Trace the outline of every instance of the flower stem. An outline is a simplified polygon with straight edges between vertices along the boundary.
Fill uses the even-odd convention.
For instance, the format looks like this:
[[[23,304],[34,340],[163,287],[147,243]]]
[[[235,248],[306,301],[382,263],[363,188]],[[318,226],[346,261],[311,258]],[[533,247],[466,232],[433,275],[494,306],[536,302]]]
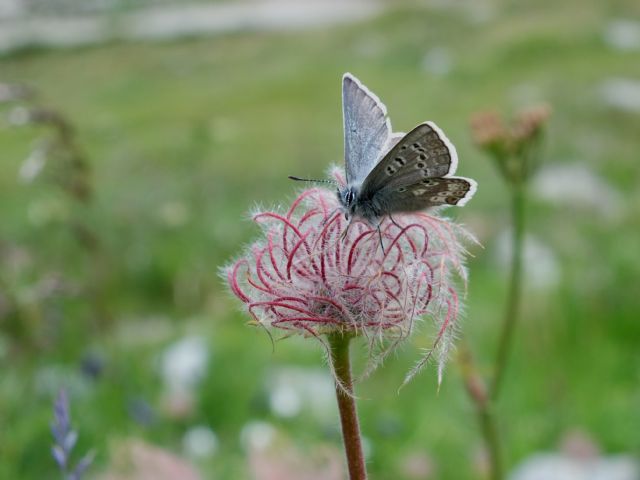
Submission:
[[[468,344],[463,341],[459,350],[458,361],[466,389],[475,406],[481,430],[486,446],[489,458],[489,478],[492,480],[504,480],[501,443],[492,401],[488,394],[486,385],[481,375],[477,371]]]
[[[497,351],[493,380],[490,390],[490,396],[495,401],[499,395],[508,361],[515,327],[519,315],[521,290],[523,246],[525,227],[525,208],[526,192],[524,184],[521,180],[512,186],[511,213],[512,228],[511,249],[512,254],[510,278],[506,309]]]
[[[501,451],[501,445],[495,417],[492,406],[488,403],[478,413],[484,438],[487,443],[487,447],[489,456],[490,470],[490,480],[504,480],[504,475]]]
[[[366,480],[367,476],[362,448],[360,432],[355,400],[353,393],[353,383],[352,379],[349,352],[350,335],[336,333],[328,336],[331,360],[336,376],[335,388],[340,416],[342,432],[350,480]]]
[[[525,224],[526,189],[523,181],[517,181],[512,185],[511,198],[511,219],[512,223],[511,250],[512,254],[509,287],[505,312],[500,335],[492,380],[488,390],[482,377],[477,371],[468,345],[463,342],[459,358],[464,382],[470,397],[474,402],[478,419],[489,456],[490,469],[489,476],[492,480],[502,480],[504,476],[502,453],[502,449],[495,409],[507,365],[515,328],[519,315],[522,278],[522,270]]]

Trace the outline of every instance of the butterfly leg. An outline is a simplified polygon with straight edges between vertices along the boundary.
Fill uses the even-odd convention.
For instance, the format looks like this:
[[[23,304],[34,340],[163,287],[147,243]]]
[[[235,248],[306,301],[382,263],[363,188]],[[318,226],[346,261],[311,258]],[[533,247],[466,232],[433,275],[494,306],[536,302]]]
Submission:
[[[397,223],[391,215],[390,213],[388,214],[389,218],[394,225],[401,229],[404,228],[399,224]]]
[[[353,221],[353,216],[351,220],[347,225],[347,226],[343,232],[341,236],[341,240],[344,241],[344,239],[345,239],[349,229]]]
[[[386,254],[383,243],[383,240],[381,232],[381,226],[382,222],[379,222],[377,226],[377,230],[379,238],[379,242],[382,249],[383,254]]]
[[[324,218],[320,225],[321,228],[325,228],[324,227],[328,221],[332,219],[337,211],[341,208],[339,207],[337,207],[329,213],[329,215]]]

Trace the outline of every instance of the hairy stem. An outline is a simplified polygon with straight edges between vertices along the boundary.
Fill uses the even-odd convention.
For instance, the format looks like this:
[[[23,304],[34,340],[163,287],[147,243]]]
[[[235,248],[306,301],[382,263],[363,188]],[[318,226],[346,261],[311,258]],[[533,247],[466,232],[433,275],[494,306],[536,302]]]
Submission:
[[[490,397],[495,401],[499,395],[508,361],[514,332],[518,319],[520,307],[524,234],[525,230],[525,200],[526,192],[522,181],[512,186],[511,211],[512,230],[511,245],[512,254],[509,287],[506,308],[502,326],[495,363],[494,376],[490,391]]]
[[[360,432],[355,400],[353,393],[353,387],[349,351],[350,336],[337,333],[328,336],[332,364],[334,368],[336,377],[335,387],[341,423],[342,432],[350,480],[366,480],[367,476],[362,448]]]

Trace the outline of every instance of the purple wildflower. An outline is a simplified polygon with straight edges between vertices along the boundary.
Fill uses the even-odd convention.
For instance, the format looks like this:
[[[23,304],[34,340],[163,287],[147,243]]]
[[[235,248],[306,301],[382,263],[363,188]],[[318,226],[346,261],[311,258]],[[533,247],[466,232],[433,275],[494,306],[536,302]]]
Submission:
[[[94,453],[90,452],[83,457],[75,466],[71,466],[71,455],[78,438],[78,433],[71,428],[69,401],[68,396],[64,389],[60,391],[56,398],[54,405],[54,419],[51,424],[51,430],[55,442],[52,448],[52,455],[63,475],[64,480],[81,480],[83,475],[92,462],[94,457]]]

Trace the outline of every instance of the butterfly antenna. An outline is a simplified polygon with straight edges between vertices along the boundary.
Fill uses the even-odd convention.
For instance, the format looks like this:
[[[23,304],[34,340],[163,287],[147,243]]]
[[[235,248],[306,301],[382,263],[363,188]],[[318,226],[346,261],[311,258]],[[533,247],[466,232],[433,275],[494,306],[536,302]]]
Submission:
[[[294,176],[288,176],[288,178],[295,181],[299,181],[315,183],[323,183],[336,185],[338,183],[337,182],[333,180],[323,179],[307,179]]]
[[[391,215],[392,214],[388,214],[389,218],[393,224],[397,227],[401,229],[403,229],[403,227],[397,222],[395,220]]]
[[[347,225],[341,236],[341,240],[344,241],[345,237],[346,238],[348,231],[350,227],[353,222],[353,216],[352,218]]]

